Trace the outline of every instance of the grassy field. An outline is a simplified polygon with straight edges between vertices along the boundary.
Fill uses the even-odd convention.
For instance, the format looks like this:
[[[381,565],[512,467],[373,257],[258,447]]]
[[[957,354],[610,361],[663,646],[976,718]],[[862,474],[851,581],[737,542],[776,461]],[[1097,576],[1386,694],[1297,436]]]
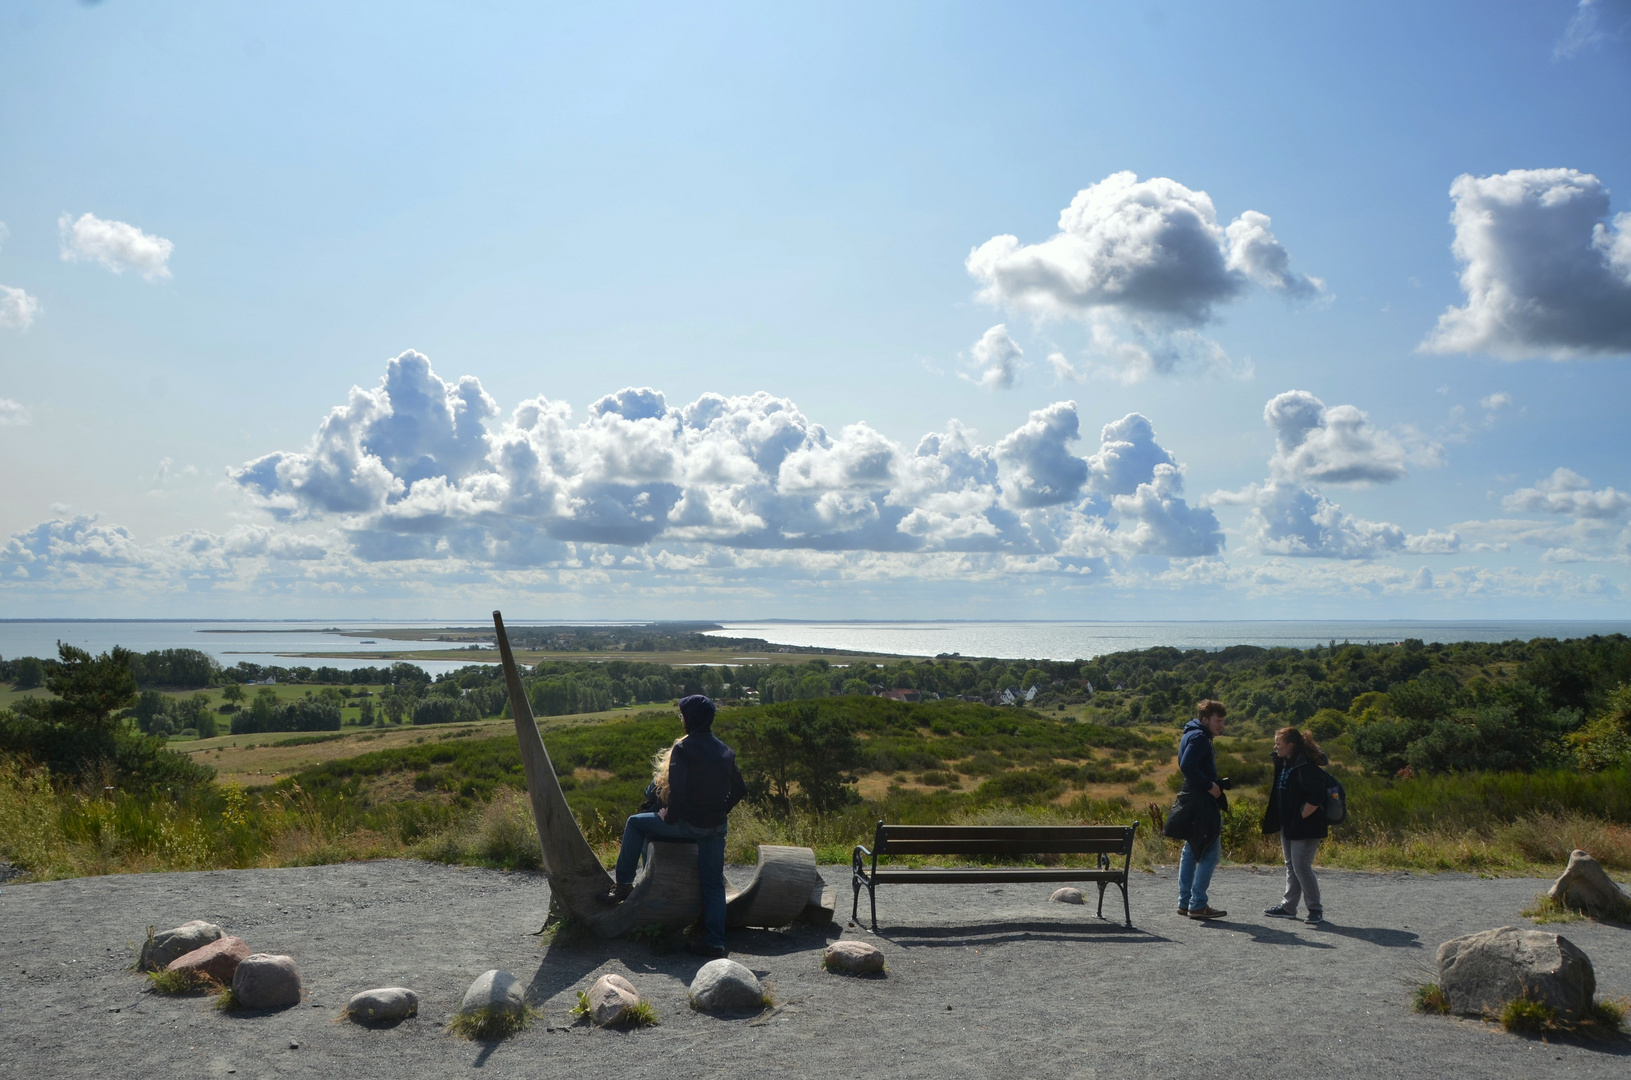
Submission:
[[[0,856],[42,877],[133,871],[303,864],[402,855],[488,866],[536,867],[539,861],[511,720],[469,724],[240,736],[175,744],[219,770],[218,784],[168,797],[56,786],[13,765],[0,765]],[[1087,720],[1082,709],[1047,713],[948,703],[917,706],[863,699],[855,703],[865,761],[856,785],[860,801],[826,814],[776,814],[745,803],[732,816],[730,858],[750,863],[759,842],[811,846],[825,862],[846,862],[852,845],[870,837],[875,822],[1143,822],[1136,859],[1143,866],[1175,862],[1179,846],[1154,834],[1147,812],[1172,803],[1175,733],[1169,726],[1112,729]],[[1603,773],[1469,774],[1416,779],[1384,779],[1344,770],[1341,740],[1330,745],[1350,795],[1352,818],[1321,848],[1322,865],[1366,869],[1460,870],[1492,874],[1555,873],[1575,847],[1584,847],[1614,871],[1631,870],[1631,777],[1624,770]],[[637,806],[653,753],[679,733],[672,710],[647,708],[624,714],[553,718],[540,726],[570,803],[588,839],[609,862],[624,818]],[[1268,771],[1266,738],[1225,738],[1217,741],[1220,770],[1238,782],[1225,824],[1225,856],[1236,863],[1278,863],[1278,845],[1257,829]],[[750,711],[721,713],[718,729],[728,739]]]

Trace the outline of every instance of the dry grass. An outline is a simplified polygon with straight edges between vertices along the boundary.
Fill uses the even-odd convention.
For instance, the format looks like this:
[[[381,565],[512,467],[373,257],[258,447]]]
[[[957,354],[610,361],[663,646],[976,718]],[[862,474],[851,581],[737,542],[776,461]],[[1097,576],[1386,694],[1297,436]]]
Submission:
[[[1412,1005],[1414,1010],[1421,1013],[1435,1015],[1447,1015],[1450,1011],[1450,1006],[1441,986],[1435,983],[1419,985],[1413,993]]]
[[[483,1041],[493,1041],[509,1037],[527,1028],[535,1015],[530,1006],[523,1006],[518,1014],[491,1007],[485,1007],[456,1015],[449,1025],[450,1032],[462,1038]]]

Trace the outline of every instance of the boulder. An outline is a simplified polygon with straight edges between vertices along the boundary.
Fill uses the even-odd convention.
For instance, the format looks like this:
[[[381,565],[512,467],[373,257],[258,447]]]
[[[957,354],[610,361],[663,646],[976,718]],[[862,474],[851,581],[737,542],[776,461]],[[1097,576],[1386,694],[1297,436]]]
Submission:
[[[292,958],[286,955],[257,953],[240,960],[232,981],[233,993],[240,1008],[254,1010],[274,1009],[299,1004],[302,988],[300,975]]]
[[[1566,869],[1547,893],[1550,899],[1568,908],[1606,917],[1623,919],[1631,916],[1631,896],[1611,879],[1596,860],[1584,851],[1576,850],[1571,853]]]
[[[710,961],[700,969],[689,987],[690,1000],[695,1007],[702,1011],[719,1013],[756,1012],[764,1007],[764,991],[759,981],[752,971],[737,962],[723,958]]]
[[[476,978],[463,996],[458,1012],[461,1016],[488,1010],[490,1016],[506,1015],[519,1017],[524,1013],[526,1005],[523,985],[513,974],[493,968]]]
[[[155,971],[164,969],[175,959],[222,937],[224,931],[217,925],[200,920],[193,920],[174,928],[152,934],[142,948],[137,970]]]
[[[344,1014],[354,1021],[365,1023],[386,1023],[398,1021],[416,1015],[418,998],[414,990],[398,987],[367,990],[354,995],[348,1003]]]
[[[606,1026],[620,1022],[626,1018],[629,1010],[639,1005],[641,1001],[639,993],[628,980],[614,973],[608,973],[597,980],[587,993],[589,1018],[597,1025]]]
[[[828,970],[852,974],[868,974],[881,972],[885,965],[884,954],[876,947],[864,941],[845,939],[831,943],[824,951],[823,962]]]
[[[1086,903],[1085,897],[1080,889],[1066,886],[1055,890],[1050,897],[1050,901],[1070,904],[1081,905]]]
[[[167,965],[167,970],[190,972],[197,976],[203,976],[226,985],[231,985],[240,962],[251,955],[251,951],[243,940],[234,936],[225,936],[177,958]]]
[[[1452,1013],[1477,1015],[1498,1014],[1507,1003],[1521,997],[1549,1005],[1562,1019],[1578,1019],[1593,1000],[1596,988],[1594,971],[1588,957],[1570,941],[1559,935],[1507,926],[1458,937],[1442,944],[1437,951],[1439,982]]]

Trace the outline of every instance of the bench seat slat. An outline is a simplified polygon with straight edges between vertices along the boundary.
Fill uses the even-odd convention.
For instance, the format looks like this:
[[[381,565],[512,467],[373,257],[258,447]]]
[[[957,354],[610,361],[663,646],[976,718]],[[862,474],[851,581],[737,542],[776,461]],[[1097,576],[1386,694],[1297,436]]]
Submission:
[[[1086,868],[960,868],[880,869],[870,877],[874,882],[919,883],[987,883],[1037,881],[1122,881],[1124,876],[1120,870],[1109,871]]]
[[[978,854],[1009,855],[1032,854],[1122,854],[1130,847],[1123,835],[1110,840],[1086,839],[1051,839],[1032,842],[1006,839],[898,840],[891,836],[877,849],[880,857],[888,855],[940,854],[957,855]]]
[[[914,840],[949,840],[982,837],[1034,841],[1070,838],[1119,839],[1126,834],[1126,826],[925,826],[885,825],[882,831],[887,837]]]

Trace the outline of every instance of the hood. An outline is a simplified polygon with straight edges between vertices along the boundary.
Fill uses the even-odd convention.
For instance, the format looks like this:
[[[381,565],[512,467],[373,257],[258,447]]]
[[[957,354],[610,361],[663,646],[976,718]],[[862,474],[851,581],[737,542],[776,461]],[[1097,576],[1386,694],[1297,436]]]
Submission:
[[[1193,718],[1184,726],[1182,734],[1186,736],[1192,733],[1198,733],[1210,738],[1212,737],[1210,732],[1202,723],[1199,718]]]

